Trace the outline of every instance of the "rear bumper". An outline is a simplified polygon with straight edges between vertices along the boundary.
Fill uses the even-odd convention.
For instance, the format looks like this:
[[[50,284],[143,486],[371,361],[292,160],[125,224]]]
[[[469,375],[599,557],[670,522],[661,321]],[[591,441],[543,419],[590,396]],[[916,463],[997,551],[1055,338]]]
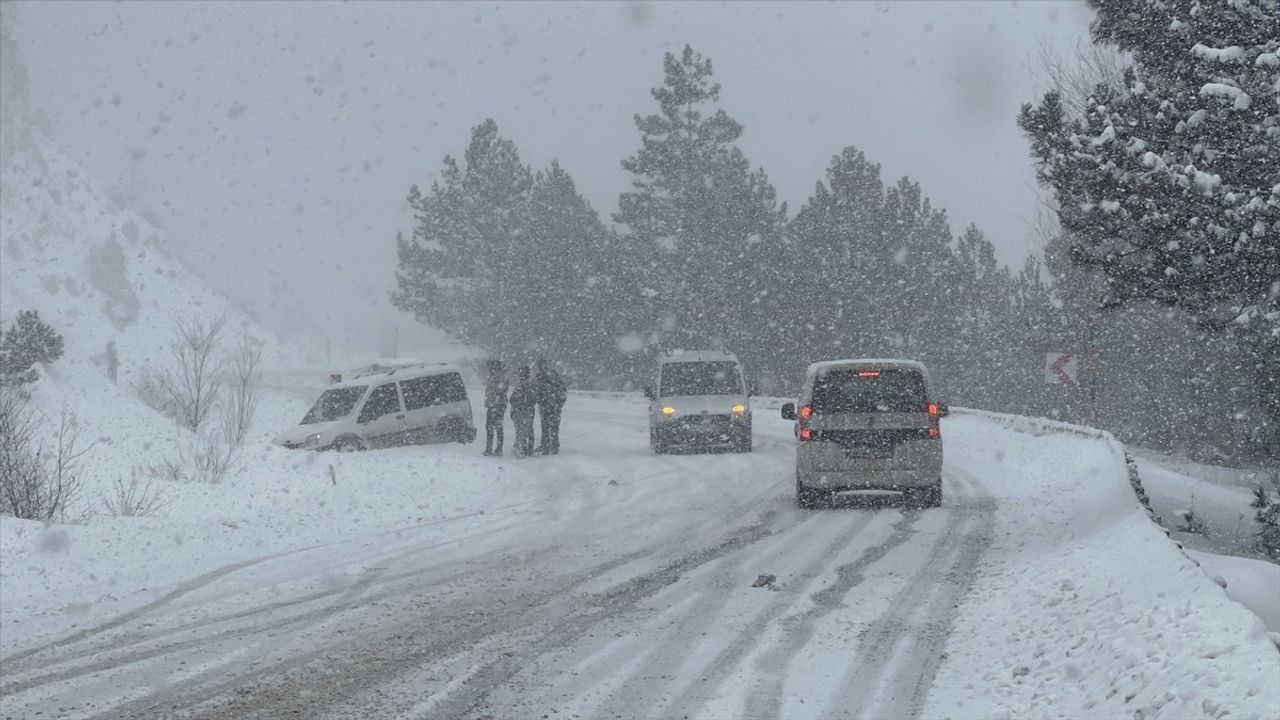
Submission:
[[[799,483],[809,487],[846,490],[889,490],[934,487],[940,482],[942,463],[942,449],[940,441],[921,441],[897,448],[894,459],[854,459],[845,457],[843,449],[830,443],[800,444],[797,449],[796,473]]]
[[[798,481],[806,487],[834,490],[885,490],[918,489],[938,486],[940,479],[940,472],[930,472],[923,470],[901,470],[864,472],[850,471],[838,472],[826,471],[804,472],[798,470]]]

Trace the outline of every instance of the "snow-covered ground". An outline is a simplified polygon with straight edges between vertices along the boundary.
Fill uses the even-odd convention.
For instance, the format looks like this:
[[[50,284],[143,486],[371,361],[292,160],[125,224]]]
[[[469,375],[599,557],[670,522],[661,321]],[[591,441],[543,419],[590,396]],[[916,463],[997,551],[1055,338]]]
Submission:
[[[904,510],[891,504],[813,512],[794,508],[790,428],[765,399],[758,402],[756,451],[750,455],[653,456],[647,448],[645,409],[639,396],[575,394],[566,409],[564,455],[524,460],[482,458],[474,446],[442,445],[344,455],[296,453],[267,446],[268,426],[291,421],[303,408],[292,391],[272,390],[250,452],[254,467],[219,487],[179,486],[166,514],[152,518],[99,518],[75,528],[0,519],[4,555],[2,711],[16,717],[60,708],[63,716],[326,717],[613,717],[996,717],[1273,717],[1280,713],[1280,656],[1255,615],[1233,601],[1138,509],[1114,446],[1083,436],[1023,433],[991,418],[959,415],[944,421],[946,501],[939,510]],[[765,587],[751,587],[761,573],[777,578]]]
[[[1262,470],[1241,470],[1195,463],[1151,451],[1137,450],[1134,454],[1139,470],[1153,507],[1175,539],[1194,549],[1220,554],[1247,556],[1255,556],[1252,544],[1255,531],[1254,510],[1250,505],[1254,485],[1265,480]],[[1203,528],[1200,532],[1186,532],[1183,517],[1189,511]]]
[[[639,395],[574,393],[565,411],[563,455],[525,460],[483,458],[476,446],[441,445],[342,455],[286,451],[269,438],[298,420],[333,368],[314,365],[316,349],[280,342],[166,255],[160,231],[111,199],[37,135],[5,160],[0,228],[3,308],[35,307],[67,337],[67,354],[44,371],[32,398],[40,413],[74,410],[92,447],[83,464],[84,491],[63,522],[46,524],[0,516],[0,716],[11,717],[810,717],[1280,717],[1280,658],[1258,615],[1228,597],[1232,590],[1271,620],[1256,568],[1192,560],[1138,509],[1118,447],[1102,436],[1059,431],[1039,421],[967,413],[944,420],[944,506],[920,512],[885,503],[814,512],[795,508],[791,425],[778,418],[776,399],[755,399],[755,453],[655,457],[648,448],[645,405]],[[147,365],[163,361],[174,319],[224,313],[231,328],[265,343],[266,389],[247,442],[221,485],[154,481],[164,506],[149,517],[113,517],[103,509],[114,484],[195,440],[138,400],[132,386]],[[431,359],[459,359],[460,348],[424,349]],[[120,361],[114,382],[105,357],[111,341]]]

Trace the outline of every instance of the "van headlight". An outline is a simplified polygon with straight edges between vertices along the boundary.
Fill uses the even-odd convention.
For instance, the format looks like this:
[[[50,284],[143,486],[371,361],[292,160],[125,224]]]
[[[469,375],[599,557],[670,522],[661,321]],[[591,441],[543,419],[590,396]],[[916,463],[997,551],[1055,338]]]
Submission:
[[[661,411],[664,417],[670,418],[676,414],[677,410],[674,406],[666,405],[661,408]]]
[[[731,407],[731,411],[733,415],[741,415],[745,413],[747,408],[745,404],[738,403]]]

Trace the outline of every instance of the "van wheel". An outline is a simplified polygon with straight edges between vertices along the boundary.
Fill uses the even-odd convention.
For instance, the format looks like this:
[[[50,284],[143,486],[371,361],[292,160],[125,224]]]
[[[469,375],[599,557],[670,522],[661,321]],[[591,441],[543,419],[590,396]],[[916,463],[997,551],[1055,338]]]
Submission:
[[[357,437],[348,435],[340,437],[336,440],[333,447],[338,452],[348,452],[365,451],[367,448],[363,442]]]
[[[797,478],[796,490],[797,506],[803,509],[812,509],[830,506],[830,495],[827,491],[813,488],[806,486]]]
[[[934,508],[942,506],[942,492],[941,483],[932,487],[917,489],[910,492],[908,498],[912,506],[920,508]]]
[[[440,438],[449,442],[456,442],[464,444],[469,443],[475,436],[475,430],[469,427],[463,419],[455,416],[450,416],[443,419],[438,426],[438,433]]]

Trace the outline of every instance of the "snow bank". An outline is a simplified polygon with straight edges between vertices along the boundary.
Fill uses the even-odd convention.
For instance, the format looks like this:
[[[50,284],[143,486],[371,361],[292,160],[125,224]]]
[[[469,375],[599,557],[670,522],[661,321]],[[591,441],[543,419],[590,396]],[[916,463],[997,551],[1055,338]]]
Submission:
[[[969,471],[995,497],[998,534],[984,560],[946,646],[946,655],[921,716],[929,717],[1084,717],[1199,718],[1280,716],[1280,653],[1267,637],[1262,620],[1237,603],[1148,518],[1130,489],[1122,447],[1105,432],[1064,423],[958,410],[946,426],[948,465]]]
[[[1194,560],[1217,582],[1223,586],[1228,596],[1247,607],[1259,617],[1270,632],[1280,634],[1280,565],[1261,560],[1188,550],[1188,555]]]

